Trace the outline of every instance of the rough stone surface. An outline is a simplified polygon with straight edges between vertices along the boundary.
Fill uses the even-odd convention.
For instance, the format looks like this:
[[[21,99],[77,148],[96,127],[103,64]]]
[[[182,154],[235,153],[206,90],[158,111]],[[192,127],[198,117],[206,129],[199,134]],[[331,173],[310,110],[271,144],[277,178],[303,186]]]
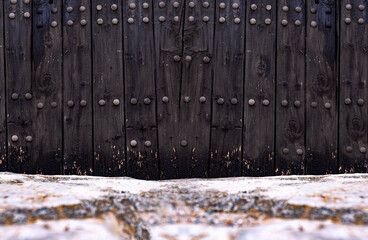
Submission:
[[[190,179],[159,181],[143,181],[124,177],[118,178],[75,176],[53,176],[0,173],[0,239],[170,239],[292,239],[368,239],[368,174],[327,175],[323,176],[288,176],[257,178]]]

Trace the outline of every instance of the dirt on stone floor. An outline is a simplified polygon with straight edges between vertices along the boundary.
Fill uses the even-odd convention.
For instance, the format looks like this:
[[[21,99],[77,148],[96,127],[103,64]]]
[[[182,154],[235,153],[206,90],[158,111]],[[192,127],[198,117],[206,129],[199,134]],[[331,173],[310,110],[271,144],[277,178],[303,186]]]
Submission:
[[[0,173],[0,239],[99,239],[103,238],[114,239],[282,239],[368,239],[368,174],[359,174],[316,176],[295,176],[252,178],[203,179],[189,179],[165,181],[145,181],[128,178],[114,178],[75,176],[56,176],[26,175],[7,173]]]

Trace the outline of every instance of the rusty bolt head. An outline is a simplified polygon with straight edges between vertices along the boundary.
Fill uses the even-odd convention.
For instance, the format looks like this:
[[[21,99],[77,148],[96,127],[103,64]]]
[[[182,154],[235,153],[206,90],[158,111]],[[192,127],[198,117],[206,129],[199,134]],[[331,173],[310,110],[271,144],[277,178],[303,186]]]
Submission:
[[[182,140],[181,142],[181,146],[184,147],[186,147],[188,144],[186,140]]]
[[[351,153],[353,150],[352,146],[347,146],[346,148],[346,152]]]
[[[57,106],[57,102],[51,102],[50,106],[52,107],[50,108],[56,108]]]
[[[13,135],[11,138],[11,139],[13,142],[17,142],[19,139],[20,138],[16,135]]]
[[[145,146],[146,147],[151,147],[152,144],[151,141],[147,140],[147,142],[146,140],[144,144]]]
[[[163,104],[164,103],[168,103],[169,102],[169,98],[166,96],[165,95],[162,99]]]
[[[364,5],[359,5],[359,10],[362,11],[366,8],[365,7]]]
[[[159,6],[160,8],[164,8],[166,4],[164,3],[166,2],[159,2]]]
[[[144,100],[144,104],[149,105],[151,103],[151,99],[149,98],[145,98]]]
[[[297,108],[299,108],[301,105],[301,101],[297,100],[294,102],[294,106]]]
[[[266,99],[262,101],[262,104],[265,106],[269,106],[270,103],[269,100]]]
[[[11,96],[13,100],[17,100],[19,97],[20,96],[16,93],[13,93],[12,96]]]
[[[189,103],[191,99],[190,98],[189,96],[185,96],[184,98],[184,102],[187,103]]]
[[[188,55],[185,57],[185,61],[189,63],[190,61],[191,63],[192,57]]]
[[[299,156],[303,155],[304,152],[303,149],[297,149],[297,151],[296,151],[298,155],[301,155]]]
[[[130,144],[132,147],[136,147],[137,145],[137,141],[136,140],[132,140],[131,139]]]
[[[37,107],[38,109],[42,109],[44,106],[45,105],[41,102],[39,102],[38,104],[37,102]]]
[[[289,153],[290,152],[288,148],[284,148],[282,151],[284,155],[288,155]]]
[[[81,100],[80,102],[80,106],[85,107],[87,106],[87,101],[85,100]]]
[[[74,106],[74,102],[72,101],[68,101],[67,104],[69,108],[75,107]]]
[[[136,105],[138,101],[136,98],[131,98],[130,102],[132,105]]]
[[[99,99],[99,104],[100,106],[104,106],[106,103],[106,101],[102,99],[100,101]]]
[[[33,139],[32,136],[26,136],[25,138],[26,142],[32,142]]]
[[[119,106],[120,104],[120,100],[118,99],[114,99],[113,102],[114,107],[115,106]]]
[[[359,106],[363,106],[365,102],[364,99],[358,99],[358,102],[357,102]]]
[[[117,4],[112,4],[111,6],[111,10],[115,11],[115,10],[119,9],[118,8]]]
[[[360,147],[360,149],[359,149],[362,154],[365,154],[367,151],[366,147]]]
[[[25,97],[27,100],[31,100],[32,98],[32,94],[31,93],[27,93],[26,92]]]
[[[288,106],[288,101],[286,100],[282,100],[281,105],[284,107]]]
[[[332,103],[326,102],[324,105],[326,109],[331,109],[332,105],[330,104]]]
[[[318,105],[317,102],[312,102],[311,105],[312,108],[317,108]]]

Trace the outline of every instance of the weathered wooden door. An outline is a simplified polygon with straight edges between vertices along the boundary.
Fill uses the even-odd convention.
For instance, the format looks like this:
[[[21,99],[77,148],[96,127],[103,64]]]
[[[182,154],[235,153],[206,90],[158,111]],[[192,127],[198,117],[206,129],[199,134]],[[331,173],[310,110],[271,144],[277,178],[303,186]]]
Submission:
[[[92,0],[4,0],[0,5],[0,171],[54,174],[89,174],[111,176],[128,176],[145,179],[159,179],[195,177],[260,176],[282,174],[318,174],[368,171],[367,118],[368,4],[366,0]]]

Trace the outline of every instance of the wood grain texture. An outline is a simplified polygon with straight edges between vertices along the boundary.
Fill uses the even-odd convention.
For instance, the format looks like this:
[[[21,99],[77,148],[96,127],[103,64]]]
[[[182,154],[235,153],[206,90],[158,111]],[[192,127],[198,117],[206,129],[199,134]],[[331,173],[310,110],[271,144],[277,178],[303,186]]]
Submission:
[[[62,174],[62,74],[62,1],[55,1],[41,0],[33,3],[33,22],[32,45],[32,94],[31,117],[33,133],[32,150],[32,164],[37,173],[50,174]],[[51,107],[51,102],[57,102],[57,107]],[[54,8],[59,10],[55,13],[51,13]]]
[[[337,169],[337,103],[337,64],[336,17],[336,2],[329,0],[321,0],[319,1],[307,1],[307,26],[306,31],[307,35],[306,48],[306,55],[307,59],[306,70],[306,151],[306,174],[317,174],[336,173]],[[316,23],[315,27],[311,26]],[[315,14],[313,9],[316,9]]]
[[[157,103],[157,120],[159,148],[159,156],[160,176],[164,179],[176,178],[181,170],[178,166],[179,162],[178,155],[178,149],[180,148],[179,131],[179,109],[181,76],[182,72],[183,37],[184,15],[184,0],[178,0],[179,4],[177,8],[172,7],[175,0],[166,1],[166,8],[160,8],[156,0],[153,6],[154,10],[155,51],[156,61],[156,81]],[[166,17],[164,22],[159,21],[160,16]],[[168,102],[161,101],[167,96]],[[178,21],[173,21],[176,16]]]
[[[0,5],[0,171],[7,171],[7,133],[6,110],[6,87],[5,70],[4,55],[5,51],[4,38],[4,23],[5,25],[4,18],[4,2],[1,2]]]
[[[115,0],[111,1],[99,0],[92,0],[92,45],[93,67],[93,94],[94,148],[94,175],[117,176],[121,176],[126,174],[125,152],[125,135],[124,94],[123,59],[123,55],[122,12],[122,8],[121,1]],[[117,4],[117,10],[111,9],[113,4]],[[118,24],[112,24],[114,18],[118,19]],[[118,100],[120,105],[114,105],[114,100]],[[100,4],[102,10],[98,10],[99,6]]]
[[[340,55],[340,93],[339,148],[339,173],[368,172],[367,138],[368,118],[366,105],[368,100],[367,80],[368,76],[368,18],[365,10],[360,10],[359,5],[364,6],[364,9],[368,9],[368,2],[363,0],[357,0],[349,1],[345,0],[341,2],[341,15],[340,24],[341,28]],[[352,7],[349,11],[346,7],[350,3]],[[351,24],[345,23],[351,18]],[[365,23],[358,23],[363,19]]]
[[[154,41],[152,1],[138,0],[140,1],[131,0],[129,1],[123,1],[124,17],[123,15],[124,35],[124,49],[125,91],[126,126],[127,152],[127,175],[142,179],[159,179],[158,158],[157,127],[156,122],[156,98],[155,75],[153,74],[155,71]],[[143,3],[148,3],[151,7],[147,8],[143,8]],[[137,145],[132,147],[130,141],[137,141]],[[134,23],[128,23],[129,19],[134,19]],[[136,99],[137,103],[131,104],[133,99]]]
[[[275,106],[275,59],[276,37],[276,0],[265,0],[261,2],[252,0],[247,2],[246,45],[245,87],[244,106],[244,125],[243,150],[244,154],[243,165],[243,174],[246,176],[250,175],[253,176],[274,175],[274,130],[275,118],[274,114]],[[254,10],[251,9],[251,4],[256,4],[258,9]],[[266,24],[266,19],[271,20],[270,25]],[[250,23],[253,19],[257,22],[254,24]],[[266,9],[267,5],[271,6],[270,10]],[[249,101],[254,103],[254,105],[248,105]]]
[[[245,44],[246,6],[245,1],[233,0],[235,1],[228,1],[224,9],[219,7],[221,1],[216,2],[215,30],[214,43],[214,56],[212,61],[214,66],[214,70],[212,109],[212,119],[211,142],[210,177],[219,177],[240,176],[242,164],[242,136],[243,114],[243,99],[244,77]]]
[[[283,0],[278,2],[278,12],[277,51],[277,85],[276,108],[276,153],[275,151],[276,168],[275,173],[279,175],[290,174],[304,174],[305,148],[305,134],[304,136],[305,120],[304,114],[305,108],[305,27],[305,2],[302,0]]]
[[[93,170],[93,163],[92,112],[92,71],[91,48],[91,18],[90,9],[91,5],[89,0],[64,0],[63,31],[63,87],[64,129],[63,133],[64,171],[65,174],[92,174]],[[80,11],[82,5],[86,10]],[[82,25],[84,19],[88,24]]]
[[[181,86],[181,93],[179,107],[180,111],[179,128],[179,138],[181,145],[178,150],[179,154],[178,168],[180,172],[177,177],[208,177],[209,154],[211,113],[212,71],[212,62],[206,62],[205,58],[211,58],[213,53],[214,21],[215,1],[206,1],[210,4],[208,8],[202,7],[203,1],[191,1],[196,4],[193,8],[189,6],[190,3],[186,1],[185,15],[184,19],[183,48],[183,66]],[[207,22],[202,21],[204,16],[208,16],[210,20]],[[200,102],[201,97],[208,99],[204,102]],[[189,96],[190,101],[186,100]],[[182,143],[185,141],[186,145]]]

